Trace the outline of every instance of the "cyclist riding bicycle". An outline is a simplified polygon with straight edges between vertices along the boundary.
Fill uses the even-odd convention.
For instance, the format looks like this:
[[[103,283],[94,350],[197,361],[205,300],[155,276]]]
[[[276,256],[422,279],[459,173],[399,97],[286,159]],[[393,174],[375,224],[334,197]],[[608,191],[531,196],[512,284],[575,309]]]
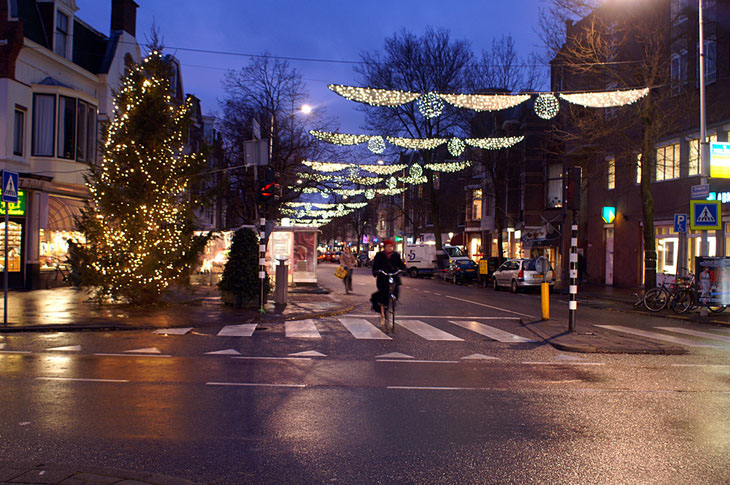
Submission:
[[[372,307],[373,311],[380,314],[380,321],[383,326],[385,323],[385,312],[388,304],[389,294],[389,285],[388,276],[379,272],[394,273],[399,270],[405,271],[406,268],[400,257],[400,255],[394,252],[395,242],[390,239],[386,239],[383,244],[384,246],[383,251],[378,252],[373,260],[372,267],[372,275],[377,278],[376,283],[378,291],[372,294],[371,299]],[[399,276],[394,276],[396,284],[394,292],[397,299],[398,294],[398,290],[401,283]]]

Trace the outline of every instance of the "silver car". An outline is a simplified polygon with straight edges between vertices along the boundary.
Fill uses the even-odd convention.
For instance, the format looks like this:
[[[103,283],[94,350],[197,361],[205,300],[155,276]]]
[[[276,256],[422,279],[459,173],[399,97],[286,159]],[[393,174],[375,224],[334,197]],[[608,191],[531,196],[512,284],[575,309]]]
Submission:
[[[510,288],[514,294],[521,288],[532,287],[536,287],[545,282],[554,285],[554,272],[551,265],[544,276],[536,270],[536,259],[511,259],[504,262],[493,274],[493,288],[498,291],[501,287]]]

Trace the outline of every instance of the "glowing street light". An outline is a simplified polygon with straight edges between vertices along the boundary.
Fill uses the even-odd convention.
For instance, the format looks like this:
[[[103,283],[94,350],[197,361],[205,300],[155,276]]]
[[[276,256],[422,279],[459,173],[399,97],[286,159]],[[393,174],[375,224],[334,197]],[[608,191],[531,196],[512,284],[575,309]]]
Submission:
[[[307,115],[311,114],[312,110],[312,108],[310,105],[306,104],[305,104],[301,106],[300,110],[303,114]]]

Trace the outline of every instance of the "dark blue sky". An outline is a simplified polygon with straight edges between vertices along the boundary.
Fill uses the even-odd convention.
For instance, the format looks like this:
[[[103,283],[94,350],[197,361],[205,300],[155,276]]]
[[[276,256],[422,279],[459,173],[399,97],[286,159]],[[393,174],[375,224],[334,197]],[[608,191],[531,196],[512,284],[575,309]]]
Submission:
[[[192,48],[231,52],[259,54],[266,51],[279,56],[347,60],[358,60],[360,52],[381,49],[385,38],[405,28],[420,36],[427,25],[449,29],[454,38],[469,40],[476,54],[489,47],[493,38],[511,33],[521,54],[542,50],[534,30],[541,0],[460,0],[454,1],[432,0],[210,0],[136,0],[139,4],[137,29],[139,42],[143,44],[154,20],[158,26],[169,52],[175,54],[183,64],[184,88],[201,99],[205,113],[219,112],[218,99],[222,96],[221,79],[227,69],[236,69],[247,63],[248,58],[224,55],[195,53],[173,48]],[[292,65],[298,69],[307,83],[313,105],[326,106],[329,113],[338,117],[343,131],[358,131],[360,116],[352,103],[330,92],[325,86],[329,83],[355,84],[352,65],[293,61]],[[77,0],[79,17],[101,32],[109,34],[111,0]]]

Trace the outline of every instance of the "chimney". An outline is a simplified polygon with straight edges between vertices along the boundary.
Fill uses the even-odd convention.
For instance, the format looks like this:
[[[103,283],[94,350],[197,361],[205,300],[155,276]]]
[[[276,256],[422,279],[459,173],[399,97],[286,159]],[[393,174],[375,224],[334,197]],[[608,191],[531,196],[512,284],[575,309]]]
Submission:
[[[129,33],[132,37],[136,37],[136,10],[138,7],[137,3],[133,0],[112,0],[111,25],[111,31],[121,30]]]

